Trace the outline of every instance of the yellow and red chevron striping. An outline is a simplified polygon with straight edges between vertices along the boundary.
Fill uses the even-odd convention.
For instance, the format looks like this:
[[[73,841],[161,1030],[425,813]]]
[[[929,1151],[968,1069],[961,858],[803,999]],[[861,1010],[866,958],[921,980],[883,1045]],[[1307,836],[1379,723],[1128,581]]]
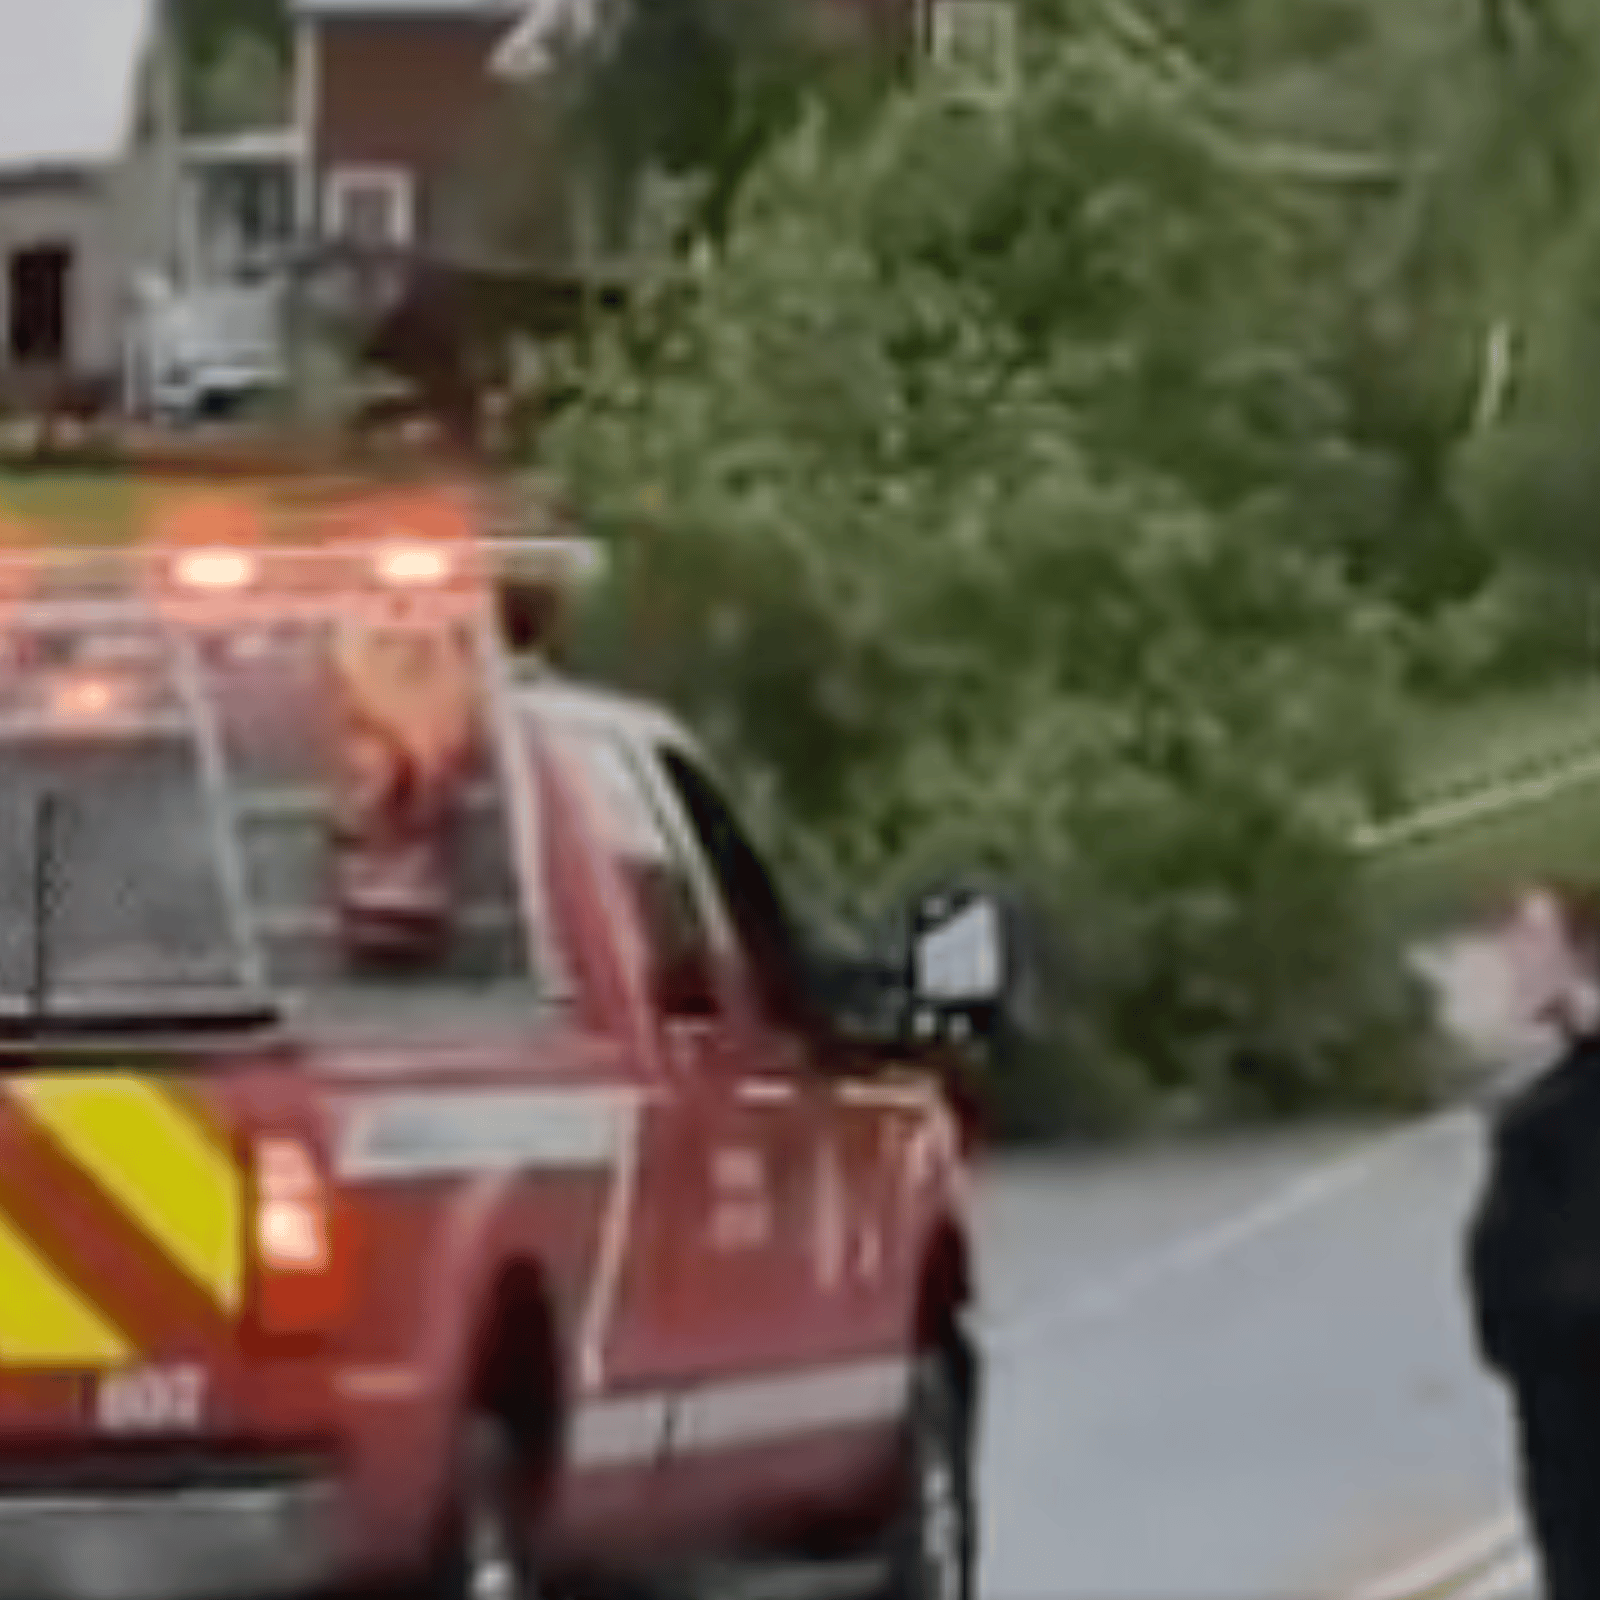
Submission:
[[[226,1336],[242,1302],[245,1246],[244,1181],[225,1141],[198,1104],[178,1086],[140,1075],[55,1073],[14,1076],[0,1090],[0,1367],[100,1369],[155,1355],[198,1354]]]
[[[31,1242],[64,1281],[98,1308],[137,1351],[169,1350],[175,1354],[199,1348],[227,1329],[227,1320],[214,1303],[111,1196],[44,1132],[21,1118],[0,1112],[0,1212]],[[7,1315],[4,1295],[0,1293],[0,1365],[6,1362]]]

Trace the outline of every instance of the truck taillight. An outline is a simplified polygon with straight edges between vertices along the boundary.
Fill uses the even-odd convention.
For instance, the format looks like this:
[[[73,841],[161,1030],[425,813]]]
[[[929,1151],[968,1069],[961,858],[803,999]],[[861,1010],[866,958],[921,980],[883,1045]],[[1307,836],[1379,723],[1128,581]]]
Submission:
[[[323,1272],[330,1264],[329,1222],[326,1190],[312,1155],[302,1143],[290,1139],[263,1140],[257,1147],[257,1241],[263,1265],[276,1272]]]
[[[255,1245],[259,1276],[259,1317],[264,1330],[273,1333],[303,1333],[324,1330],[342,1307],[343,1267],[330,1191],[314,1154],[304,1143],[291,1137],[258,1140],[255,1149]]]

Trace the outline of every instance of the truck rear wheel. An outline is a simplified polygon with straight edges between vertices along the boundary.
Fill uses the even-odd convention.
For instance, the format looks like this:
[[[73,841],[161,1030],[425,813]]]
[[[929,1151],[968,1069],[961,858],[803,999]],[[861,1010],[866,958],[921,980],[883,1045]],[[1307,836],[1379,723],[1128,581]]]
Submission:
[[[482,1413],[469,1417],[458,1446],[456,1480],[434,1566],[421,1591],[421,1600],[535,1600],[537,1593],[529,1522],[531,1507],[526,1474],[511,1431],[499,1418]]]
[[[899,1505],[887,1539],[888,1571],[883,1600],[974,1600],[976,1555],[976,1505],[970,1421],[949,1353],[934,1349],[920,1358],[913,1375],[911,1398],[904,1429],[904,1450]]]

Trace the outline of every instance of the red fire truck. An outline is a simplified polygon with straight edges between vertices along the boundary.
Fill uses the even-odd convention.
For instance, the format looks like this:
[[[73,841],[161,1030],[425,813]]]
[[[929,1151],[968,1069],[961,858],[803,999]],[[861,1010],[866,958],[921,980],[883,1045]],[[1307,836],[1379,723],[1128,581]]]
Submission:
[[[662,711],[512,663],[501,629],[503,585],[563,582],[586,554],[579,544],[427,542],[373,512],[360,535],[318,544],[160,544],[117,558],[37,551],[0,567],[0,1600],[144,1600],[379,1591],[484,1600],[787,1562],[855,1572],[898,1600],[962,1600],[972,1591],[977,1370],[964,1148],[957,1120],[915,1041],[853,1032],[821,1008],[794,922],[691,737]],[[924,1019],[962,995],[947,961],[911,1008]]]

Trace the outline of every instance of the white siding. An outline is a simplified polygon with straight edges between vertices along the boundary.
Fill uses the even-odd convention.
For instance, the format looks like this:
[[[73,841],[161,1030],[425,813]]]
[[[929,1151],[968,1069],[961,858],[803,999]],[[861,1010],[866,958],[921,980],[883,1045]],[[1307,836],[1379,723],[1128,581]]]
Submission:
[[[74,102],[74,138],[67,138],[65,112],[55,124],[41,115],[25,128],[16,106],[0,141],[0,369],[7,363],[10,316],[9,263],[14,252],[42,245],[61,244],[73,252],[68,339],[72,367],[78,373],[109,376],[121,370],[125,353],[125,325],[135,270],[165,265],[171,252],[175,198],[170,91],[160,36],[149,31],[155,10],[149,0],[52,0],[28,8],[25,24],[7,15],[5,24],[25,28],[27,46],[9,66],[14,77],[40,37],[57,44],[74,69],[46,71],[51,95]],[[28,168],[57,154],[77,172],[57,179]],[[95,52],[80,54],[91,34],[98,42]],[[95,35],[91,22],[110,22],[117,24]],[[141,97],[149,95],[148,116],[141,115]]]
[[[66,186],[8,193],[0,190],[0,339],[10,334],[10,259],[17,250],[60,243],[73,251],[69,326],[70,355],[75,369],[82,371],[109,371],[119,365],[121,336],[118,309],[116,254],[110,211],[98,186],[90,185],[76,191]],[[9,347],[0,343],[0,357]]]

